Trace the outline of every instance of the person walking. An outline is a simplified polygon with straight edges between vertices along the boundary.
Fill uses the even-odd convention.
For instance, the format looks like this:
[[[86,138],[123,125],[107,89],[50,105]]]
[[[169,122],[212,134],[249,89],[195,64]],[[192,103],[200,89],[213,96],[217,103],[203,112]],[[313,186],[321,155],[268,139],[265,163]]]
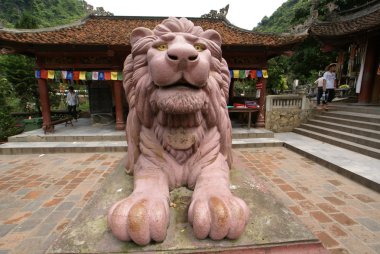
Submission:
[[[320,104],[321,100],[322,97],[325,92],[326,88],[324,85],[323,79],[323,75],[321,73],[320,76],[314,83],[317,84],[318,91],[317,92],[317,107],[320,108]],[[322,101],[323,104],[325,104],[327,99],[323,98]]]
[[[323,76],[323,85],[326,89],[327,99],[326,107],[325,107],[327,110],[327,103],[331,103],[335,96],[336,80],[336,73],[335,75],[336,67],[336,63],[331,63],[326,67],[326,71]]]
[[[79,99],[78,96],[74,90],[73,86],[70,86],[69,89],[68,94],[67,92],[66,102],[68,106],[68,111],[71,116],[76,120],[77,120],[77,113],[76,108],[79,103]]]

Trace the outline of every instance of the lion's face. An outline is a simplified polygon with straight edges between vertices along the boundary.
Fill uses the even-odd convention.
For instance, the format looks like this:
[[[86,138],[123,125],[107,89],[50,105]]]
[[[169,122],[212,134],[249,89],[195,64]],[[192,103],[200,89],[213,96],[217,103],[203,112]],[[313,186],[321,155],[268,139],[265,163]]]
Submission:
[[[209,129],[214,128],[221,129],[230,126],[226,109],[226,100],[228,95],[229,73],[227,65],[221,54],[221,37],[215,30],[204,30],[185,19],[170,18],[165,20],[153,30],[145,28],[138,28],[133,31],[131,36],[132,54],[126,59],[124,71],[124,85],[130,107],[130,113],[127,123],[127,130],[129,145],[134,141],[136,145],[130,147],[131,161],[137,160],[131,152],[134,148],[138,152],[139,133],[136,129],[141,125],[153,131],[155,137],[162,147],[175,158],[179,163],[183,163],[196,151]],[[223,153],[228,150],[227,135],[221,139]]]
[[[153,43],[147,54],[147,59],[151,76],[155,85],[161,87],[174,87],[178,86],[187,87],[195,89],[205,86],[209,75],[211,59],[211,54],[202,38],[190,34],[180,33],[169,33],[161,37]]]
[[[169,33],[161,37],[153,43],[147,54],[147,61],[153,84],[159,87],[155,94],[154,104],[162,111],[166,114],[193,114],[202,109],[205,105],[207,97],[201,89],[206,86],[210,71],[211,55],[203,39],[190,34],[180,33]]]

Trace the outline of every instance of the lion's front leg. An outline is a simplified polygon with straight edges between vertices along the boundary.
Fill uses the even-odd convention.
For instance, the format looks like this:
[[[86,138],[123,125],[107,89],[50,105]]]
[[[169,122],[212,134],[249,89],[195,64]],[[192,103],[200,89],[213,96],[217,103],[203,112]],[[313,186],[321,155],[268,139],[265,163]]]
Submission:
[[[169,222],[169,189],[167,179],[163,172],[158,169],[147,169],[145,170],[135,170],[134,175],[134,191],[130,196],[114,204],[108,214],[108,224],[115,236],[120,240],[127,241],[131,240],[140,245],[145,245],[152,241],[161,242],[166,238],[166,233]]]
[[[189,208],[188,218],[193,227],[195,236],[199,239],[203,239],[209,236],[216,241],[224,238],[235,239],[239,237],[243,232],[249,216],[249,210],[245,202],[232,194],[229,188],[229,168],[223,155],[219,154],[218,158],[214,163],[203,169],[198,177],[193,195],[191,204]]]

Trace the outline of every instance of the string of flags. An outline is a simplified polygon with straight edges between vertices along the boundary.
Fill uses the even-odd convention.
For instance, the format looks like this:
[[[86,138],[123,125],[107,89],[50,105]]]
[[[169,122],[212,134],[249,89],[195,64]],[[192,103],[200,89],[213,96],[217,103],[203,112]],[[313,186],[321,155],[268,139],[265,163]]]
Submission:
[[[122,74],[122,72],[114,71],[77,71],[55,70],[46,70],[40,69],[42,70],[35,70],[35,76],[36,78],[45,79],[56,79],[61,80],[59,79],[68,80],[121,80],[123,79]]]
[[[265,69],[261,69],[263,70],[230,70],[230,77],[233,78],[242,78],[240,79],[249,78],[253,79],[260,78],[268,78],[268,71]]]

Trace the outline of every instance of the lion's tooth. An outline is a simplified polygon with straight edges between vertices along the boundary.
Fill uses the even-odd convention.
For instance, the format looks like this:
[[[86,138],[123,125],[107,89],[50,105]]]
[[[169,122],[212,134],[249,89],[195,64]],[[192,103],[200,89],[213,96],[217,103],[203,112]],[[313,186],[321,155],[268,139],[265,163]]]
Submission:
[[[186,118],[186,126],[190,128],[195,126],[195,114],[189,114]]]
[[[202,113],[201,111],[197,111],[195,114],[195,125],[198,126],[202,123]]]
[[[165,126],[167,125],[167,116],[164,112],[160,111],[159,110],[158,116],[158,120],[160,124],[160,125]]]

